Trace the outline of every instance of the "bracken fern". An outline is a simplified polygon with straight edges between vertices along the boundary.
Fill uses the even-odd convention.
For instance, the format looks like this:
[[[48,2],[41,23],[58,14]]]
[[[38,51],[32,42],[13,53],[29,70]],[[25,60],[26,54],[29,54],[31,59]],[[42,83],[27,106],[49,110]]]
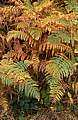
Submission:
[[[40,0],[36,1],[30,0],[16,0],[10,1],[1,1],[0,12],[0,67],[0,80],[1,90],[6,88],[4,87],[10,88],[15,92],[17,93],[19,97],[23,96],[27,99],[36,99],[38,103],[39,104],[44,105],[48,105],[53,106],[53,104],[64,99],[64,97],[68,96],[71,104],[74,101],[73,96],[78,94],[78,82],[77,80],[73,80],[72,77],[74,75],[75,71],[77,58],[74,56],[76,56],[74,52],[77,48],[75,44],[76,43],[78,42],[78,29],[77,31],[78,23],[78,16],[77,14],[78,4],[76,0]],[[9,105],[7,100],[2,96],[3,101],[1,103],[1,98],[0,101],[0,105],[4,109],[5,109],[4,104],[7,107]],[[6,93],[5,91],[5,93],[7,97],[7,99],[9,99]],[[8,94],[10,94],[9,91]]]

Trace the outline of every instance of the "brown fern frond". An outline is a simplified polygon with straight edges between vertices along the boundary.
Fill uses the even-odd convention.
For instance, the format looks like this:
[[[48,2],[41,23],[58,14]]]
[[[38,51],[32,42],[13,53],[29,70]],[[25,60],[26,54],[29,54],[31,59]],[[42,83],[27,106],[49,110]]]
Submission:
[[[64,30],[66,29],[64,25],[59,23],[60,24],[56,23],[49,23],[45,25],[43,24],[41,24],[37,25],[41,28],[43,28],[41,29],[45,32],[47,32],[47,31],[51,33],[52,32],[56,31],[60,29],[61,31],[61,29]]]
[[[0,25],[4,25],[2,26],[7,27],[7,30],[10,26],[10,25],[14,23],[15,22],[15,18],[21,15],[22,13],[22,8],[20,6],[14,7],[16,6],[12,7],[14,6],[10,6],[6,7],[0,7]]]
[[[32,53],[32,58],[33,66],[32,64],[34,71],[38,72],[38,68],[40,60],[39,62],[39,59],[38,52],[35,50],[33,50]]]
[[[55,20],[56,20],[63,17],[65,15],[60,12],[53,10],[51,15],[49,16],[44,17],[46,18],[41,19],[40,23],[41,21],[41,24],[46,25],[46,24],[55,22]]]
[[[28,59],[28,55],[21,50],[17,51],[19,52],[13,51],[15,52],[12,52],[11,56],[8,57],[12,58],[14,61],[19,60],[17,61],[22,60]]]
[[[66,4],[64,0],[54,0],[53,2],[54,6],[57,10],[61,11],[66,14],[67,13],[68,13],[67,9],[66,8]]]
[[[25,44],[25,42],[22,43],[19,39],[14,39],[16,40],[11,40],[11,42],[9,44],[9,49],[10,51],[2,57],[8,59],[13,59],[14,61],[21,60],[29,59],[31,55],[31,49],[29,45]]]
[[[7,47],[7,43],[5,39],[5,37],[0,34],[0,59],[2,56],[6,51]]]
[[[19,51],[13,50],[8,51],[8,53],[3,55],[2,59],[3,58],[4,59],[8,59],[8,60],[12,59],[14,61],[27,60],[31,58],[31,56],[30,51],[28,51],[25,53],[22,49],[21,47],[20,49],[17,50]]]
[[[57,23],[57,20],[61,19],[61,18],[65,15],[60,13],[62,12],[54,11],[53,11],[51,15],[46,17],[47,18],[38,18],[40,19],[36,21],[37,27],[41,28],[44,32],[48,32],[46,31],[51,32],[61,29],[65,30],[66,28],[66,26],[65,25],[61,23]]]

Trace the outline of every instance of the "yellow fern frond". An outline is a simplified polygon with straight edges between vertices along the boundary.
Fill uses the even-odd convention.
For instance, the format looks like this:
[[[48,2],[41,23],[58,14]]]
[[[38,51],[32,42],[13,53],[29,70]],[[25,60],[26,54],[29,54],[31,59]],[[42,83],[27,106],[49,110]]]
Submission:
[[[78,92],[78,82],[73,82],[72,85],[73,90],[77,96]]]
[[[43,10],[44,8],[49,6],[52,5],[53,1],[47,0],[42,0],[39,5],[35,6],[35,8],[34,8],[36,12],[39,12]]]
[[[33,46],[31,45],[33,45],[33,40],[31,36],[27,33],[21,31],[17,31],[13,30],[14,31],[9,31],[7,37],[7,42],[9,42],[13,39],[16,39],[17,38],[21,40],[28,41],[29,45]]]
[[[71,104],[73,104],[73,100],[72,95],[69,91],[68,94],[68,96]]]
[[[9,31],[7,37],[7,42],[8,42],[14,38],[15,40],[17,38],[22,40],[22,39],[27,41],[29,37],[28,34],[25,33],[20,31],[16,31],[12,30],[14,31]]]
[[[4,112],[8,112],[7,111],[9,108],[8,99],[7,101],[6,97],[2,97],[1,95],[0,100],[0,109],[1,111],[1,107],[4,111]]]
[[[24,22],[20,22],[15,25],[17,25],[16,29],[17,31],[23,29],[27,29],[28,28],[28,24]]]

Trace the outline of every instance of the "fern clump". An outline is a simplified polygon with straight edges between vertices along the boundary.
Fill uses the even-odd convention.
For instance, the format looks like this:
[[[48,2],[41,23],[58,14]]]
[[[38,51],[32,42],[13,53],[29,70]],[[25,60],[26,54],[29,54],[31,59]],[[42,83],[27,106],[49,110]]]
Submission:
[[[2,2],[1,0],[0,11],[0,66],[0,81],[1,97],[4,101],[2,103],[0,98],[0,106],[5,110],[3,111],[7,112],[10,105],[11,103],[12,107],[15,99],[15,105],[17,102],[17,108],[18,110],[18,106],[22,106],[25,108],[24,109],[21,107],[22,111],[26,112],[26,108],[24,107],[26,100],[30,100],[26,104],[28,107],[28,109],[33,108],[29,106],[34,106],[34,102],[33,101],[36,101],[37,105],[39,108],[44,106],[53,108],[57,103],[62,102],[67,99],[66,104],[74,104],[74,95],[77,103],[78,85],[77,76],[76,71],[77,73],[77,59],[76,52],[78,55],[77,51],[77,47],[76,43],[78,43],[78,29],[77,31],[78,23],[78,17],[77,13],[78,3],[76,0],[24,0],[17,0],[9,1],[11,0]],[[10,104],[7,102],[11,100]],[[75,78],[74,80],[74,76],[75,74]],[[30,105],[32,101],[32,105]]]

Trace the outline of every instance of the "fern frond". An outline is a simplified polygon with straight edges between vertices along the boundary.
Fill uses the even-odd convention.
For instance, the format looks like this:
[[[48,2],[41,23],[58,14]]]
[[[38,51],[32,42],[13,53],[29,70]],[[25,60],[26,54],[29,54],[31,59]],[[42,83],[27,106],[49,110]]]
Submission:
[[[40,21],[42,22],[40,23],[43,23],[43,25],[47,25],[48,23],[52,23],[53,22],[54,24],[55,20],[57,20],[63,17],[65,15],[58,11],[53,11],[51,15],[46,17]]]
[[[22,7],[23,6],[23,2],[20,0],[14,0],[16,6],[17,5],[18,5]]]
[[[76,0],[64,0],[64,1],[66,5],[66,9],[67,7],[68,11],[72,11],[72,10],[77,13],[78,11],[78,4]]]
[[[61,29],[65,29],[65,25],[61,23],[59,23],[55,22],[57,21],[62,18],[63,18],[64,14],[60,13],[62,12],[56,11],[52,11],[51,15],[48,15],[47,17],[47,14],[45,18],[41,18],[40,20],[40,17],[38,23],[37,21],[37,26],[43,30],[45,32],[49,31],[51,33],[53,31],[55,31]]]
[[[19,51],[10,50],[10,51],[6,53],[8,54],[5,54],[1,57],[4,59],[8,59],[8,60],[12,59],[14,61],[26,60],[30,59],[30,54],[22,52],[24,51],[17,50]]]
[[[30,35],[30,37],[31,35],[33,39],[38,40],[40,37],[41,39],[42,34],[42,30],[36,27],[31,27],[30,29],[30,27],[27,23],[23,22],[19,22],[21,23],[18,23],[16,29],[17,31],[21,29],[22,30],[24,31],[25,29]]]
[[[14,31],[9,31],[7,37],[7,42],[8,42],[14,38],[15,40],[17,38],[22,40],[26,40],[27,41],[29,37],[29,35],[23,32],[19,31],[18,31],[12,30]]]
[[[60,79],[64,79],[62,78],[67,77],[73,73],[72,69],[73,67],[73,62],[72,64],[71,60],[63,58],[64,57],[53,57],[50,61],[50,62],[46,67],[46,71],[47,69],[48,73],[52,74],[52,76],[57,78]]]
[[[39,51],[40,53],[45,51],[46,53],[47,54],[50,50],[51,52],[52,57],[54,54],[55,52],[56,54],[56,51],[60,53],[65,53],[65,52],[69,54],[69,56],[70,54],[73,59],[74,55],[73,57],[73,52],[71,48],[71,47],[68,46],[63,44],[54,44],[53,42],[53,44],[49,42],[48,42],[41,44],[39,47]]]
[[[71,39],[71,35],[70,37],[69,33],[65,32],[67,31],[60,30],[52,33],[50,33],[52,34],[48,36],[48,41],[52,43],[63,43],[61,42],[66,43],[70,43]]]
[[[13,39],[16,39],[17,38],[21,40],[27,41],[29,44],[30,45],[32,46],[34,41],[33,41],[31,36],[27,33],[19,31],[16,31],[12,30],[14,31],[9,31],[7,37],[7,42],[9,42]]]
[[[3,49],[4,51],[5,45],[5,37],[0,34],[0,50]]]
[[[31,97],[35,98],[39,100],[40,96],[39,89],[38,91],[38,86],[37,82],[32,79],[27,70],[27,68],[31,63],[30,61],[26,61],[22,62],[21,60],[21,62],[13,63],[11,60],[11,62],[9,61],[8,63],[8,60],[2,60],[0,63],[0,78],[2,82],[5,86],[14,86],[15,89],[17,86],[17,91],[20,92],[24,92],[24,93],[27,97]]]
[[[40,37],[41,39],[42,33],[43,32],[39,29],[35,27],[32,27],[30,30],[30,35],[31,35],[33,39],[38,40],[39,40]]]
[[[7,43],[5,39],[5,37],[0,34],[0,59],[5,52],[6,48],[4,47],[7,47]]]
[[[35,6],[34,8],[36,12],[40,12],[41,11],[46,7],[46,8],[51,5],[52,5],[53,1],[47,0],[42,0],[39,5]]]
[[[73,10],[74,12],[78,12],[78,4],[76,0],[64,0],[67,5],[68,6],[66,6],[69,11]]]
[[[7,42],[9,42],[13,39],[19,38],[17,39],[23,40],[29,43],[30,46],[31,44],[31,48],[35,42],[35,40],[39,40],[40,36],[41,38],[42,32],[41,31],[35,28],[32,28],[30,31],[30,35],[29,33],[21,32],[23,31],[18,31],[12,30],[14,31],[9,31],[7,37]]]
[[[23,7],[23,13],[25,13],[25,16],[28,16],[26,17],[31,19],[32,17],[33,19],[36,14],[34,10],[32,3],[31,5],[31,0],[22,0],[23,2],[22,9]]]
[[[48,86],[49,91],[48,89],[50,96],[54,99],[52,100],[57,101],[61,99],[65,92],[65,89],[68,87],[64,85],[63,84],[65,83],[62,84],[64,77],[68,78],[70,74],[71,75],[73,73],[72,69],[73,67],[73,63],[68,59],[67,59],[60,57],[53,57],[46,66],[45,75],[46,81],[49,87]]]
[[[67,20],[65,18],[61,18],[57,20],[56,21],[57,25],[59,23],[65,25],[67,27],[71,26],[70,20],[71,19]]]
[[[59,23],[61,23],[68,27],[70,27],[75,24],[76,26],[77,22],[77,14],[76,16],[75,12],[71,12],[65,15],[61,18],[58,19],[54,22]]]
[[[73,82],[72,84],[72,88],[76,95],[78,94],[78,82]]]
[[[20,22],[16,24],[16,29],[17,31],[23,29],[27,29],[28,28],[28,24],[24,22]]]
[[[33,8],[31,4],[31,0],[23,0],[24,2],[24,6],[25,4],[26,9],[31,10],[33,9],[31,8]]]
[[[38,70],[38,66],[40,61],[39,58],[37,51],[33,50],[32,53],[32,60],[33,64],[32,67],[33,65],[33,69],[37,74]]]
[[[71,104],[73,104],[73,100],[72,95],[69,91],[68,94],[68,96]]]
[[[0,96],[0,109],[1,111],[1,107],[4,111],[4,112],[8,112],[6,111],[10,108],[9,107],[8,101],[6,97]]]
[[[50,75],[49,74],[46,78],[46,79],[48,86],[48,93],[52,99],[53,101],[51,102],[55,102],[60,100],[63,96],[65,92],[65,91],[63,87],[60,83],[60,80],[56,78],[54,78]]]
[[[66,4],[64,1],[64,0],[59,1],[61,0],[55,0],[53,1],[54,7],[56,7],[57,10],[61,11],[66,14],[67,13]]]

